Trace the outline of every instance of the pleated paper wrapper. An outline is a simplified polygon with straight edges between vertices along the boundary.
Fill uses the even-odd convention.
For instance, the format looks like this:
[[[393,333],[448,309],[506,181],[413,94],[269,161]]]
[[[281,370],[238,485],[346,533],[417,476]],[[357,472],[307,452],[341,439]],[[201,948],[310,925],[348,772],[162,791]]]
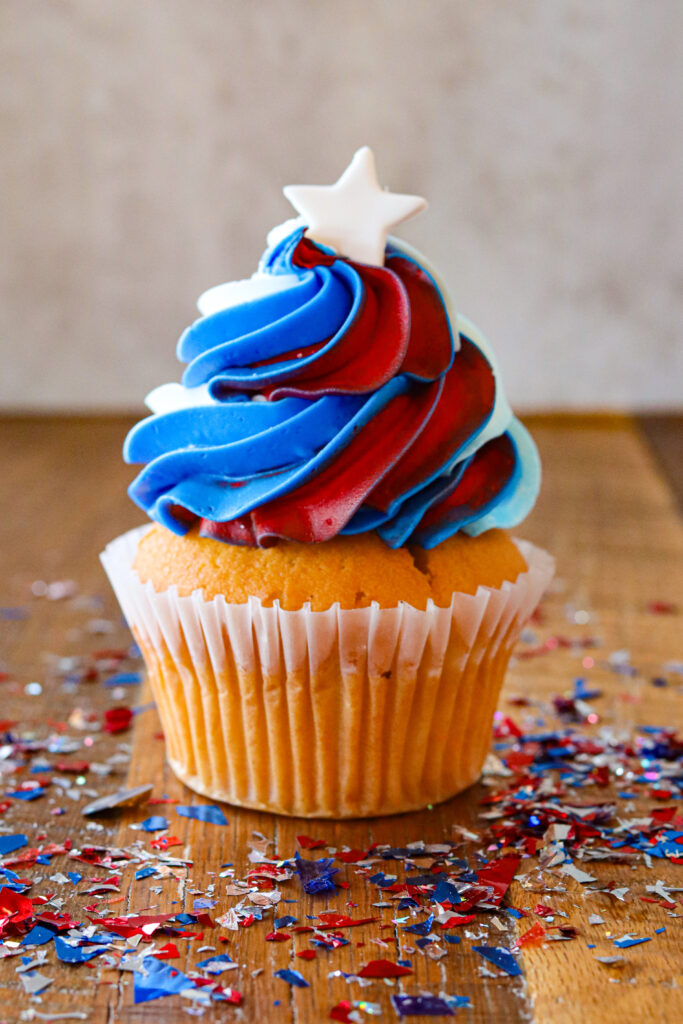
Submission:
[[[165,734],[169,762],[177,777],[199,794],[233,804],[295,816],[345,818],[393,814],[441,802],[478,779],[490,744],[492,719],[512,647],[553,576],[554,560],[545,552],[524,541],[517,541],[529,570],[497,589],[480,587],[475,595],[454,593],[449,607],[439,608],[430,600],[424,612],[402,602],[395,608],[342,609],[285,611],[277,604],[265,608],[255,596],[241,604],[228,603],[221,595],[205,601],[201,591],[180,597],[175,586],[157,594],[151,582],[141,583],[132,565],[139,540],[149,527],[137,528],[112,541],[100,557],[143,654]]]

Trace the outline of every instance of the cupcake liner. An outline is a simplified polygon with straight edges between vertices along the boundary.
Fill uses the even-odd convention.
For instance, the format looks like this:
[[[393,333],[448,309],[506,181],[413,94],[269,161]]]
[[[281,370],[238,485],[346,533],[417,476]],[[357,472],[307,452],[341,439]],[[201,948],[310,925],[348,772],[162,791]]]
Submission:
[[[443,801],[477,780],[489,748],[491,723],[512,646],[552,577],[555,563],[547,553],[524,541],[517,542],[529,568],[513,583],[506,582],[498,589],[480,587],[475,595],[454,593],[449,608],[439,608],[430,600],[423,612],[402,601],[396,608],[340,609],[338,604],[323,612],[265,607],[254,597],[244,604],[229,604],[221,595],[207,602],[199,590],[183,598],[175,586],[157,594],[151,582],[141,583],[132,565],[139,540],[149,527],[140,527],[110,542],[100,558],[145,658],[166,738],[169,763],[178,777],[198,793],[234,804],[291,815],[314,817],[363,817],[396,813]]]

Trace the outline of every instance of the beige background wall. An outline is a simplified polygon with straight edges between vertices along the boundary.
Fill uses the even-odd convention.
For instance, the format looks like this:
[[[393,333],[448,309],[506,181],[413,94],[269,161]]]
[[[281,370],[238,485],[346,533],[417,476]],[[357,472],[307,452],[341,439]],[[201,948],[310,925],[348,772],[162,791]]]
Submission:
[[[87,0],[0,0],[0,408],[138,408],[147,390],[180,374],[174,356],[175,338],[194,315],[194,299],[206,286],[253,271],[268,228],[290,214],[279,188],[289,182],[327,183],[335,179],[360,143],[374,146],[382,181],[396,190],[422,192],[432,207],[402,232],[441,265],[462,308],[488,333],[499,353],[513,401],[523,408],[674,405],[680,402],[683,377],[681,227],[683,77],[676,49],[683,37],[682,0]]]

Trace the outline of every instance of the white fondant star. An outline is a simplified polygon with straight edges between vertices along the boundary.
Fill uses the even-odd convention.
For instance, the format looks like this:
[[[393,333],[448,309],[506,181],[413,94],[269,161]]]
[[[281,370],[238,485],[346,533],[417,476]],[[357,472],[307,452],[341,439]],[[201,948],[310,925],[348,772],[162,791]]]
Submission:
[[[314,241],[334,249],[338,254],[359,262],[379,266],[383,266],[386,239],[392,227],[428,207],[425,199],[416,195],[396,194],[381,189],[377,177],[374,156],[370,148],[366,146],[358,150],[347,168],[335,184],[326,186],[290,185],[283,189],[284,194],[300,214],[307,227],[306,234]]]

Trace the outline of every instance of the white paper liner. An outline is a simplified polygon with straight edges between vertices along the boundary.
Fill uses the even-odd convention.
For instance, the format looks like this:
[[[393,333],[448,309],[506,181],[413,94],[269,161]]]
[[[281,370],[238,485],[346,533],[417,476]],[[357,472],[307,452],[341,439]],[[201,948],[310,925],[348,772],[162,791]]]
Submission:
[[[400,812],[444,800],[476,780],[488,750],[492,718],[511,648],[554,574],[554,559],[526,541],[517,542],[529,568],[514,583],[506,582],[498,589],[480,587],[474,596],[455,592],[448,608],[438,608],[430,598],[424,612],[403,601],[395,608],[340,609],[338,604],[323,612],[265,607],[254,597],[244,604],[229,604],[221,595],[207,602],[199,589],[188,597],[179,596],[175,586],[157,594],[151,582],[142,585],[132,566],[138,543],[149,526],[134,529],[111,542],[100,558],[145,657],[167,740],[169,761],[176,774],[193,789],[218,800],[287,814],[328,817],[368,816]]]

